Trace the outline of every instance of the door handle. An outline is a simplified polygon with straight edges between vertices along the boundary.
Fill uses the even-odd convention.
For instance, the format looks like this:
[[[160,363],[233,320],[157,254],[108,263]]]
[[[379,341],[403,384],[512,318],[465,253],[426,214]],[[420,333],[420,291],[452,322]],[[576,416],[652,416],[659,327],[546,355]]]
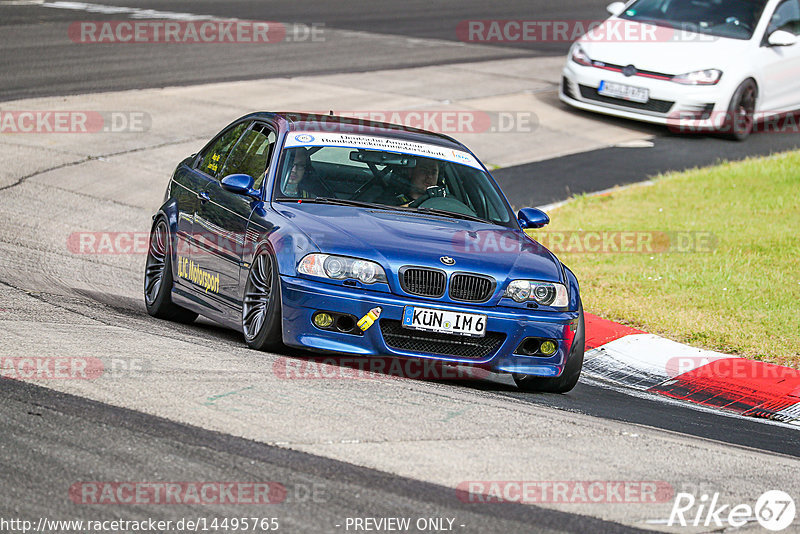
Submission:
[[[210,201],[210,197],[208,193],[204,191],[199,193],[198,194],[198,198],[200,199],[201,203],[205,203],[209,201]]]

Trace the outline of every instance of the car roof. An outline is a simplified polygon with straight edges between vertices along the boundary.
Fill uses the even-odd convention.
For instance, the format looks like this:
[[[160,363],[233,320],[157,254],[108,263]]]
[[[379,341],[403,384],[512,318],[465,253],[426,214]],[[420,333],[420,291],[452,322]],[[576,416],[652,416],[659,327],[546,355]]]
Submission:
[[[278,120],[286,131],[305,131],[335,133],[344,133],[383,136],[401,139],[416,142],[421,142],[439,145],[444,147],[462,150],[468,150],[463,144],[448,136],[441,134],[407,126],[350,117],[294,112],[261,112],[252,114],[249,118],[269,118]]]

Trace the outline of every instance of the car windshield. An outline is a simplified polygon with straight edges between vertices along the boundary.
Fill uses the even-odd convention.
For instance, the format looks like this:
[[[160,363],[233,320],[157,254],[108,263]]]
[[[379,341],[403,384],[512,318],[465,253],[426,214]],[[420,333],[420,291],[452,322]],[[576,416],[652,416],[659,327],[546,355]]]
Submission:
[[[751,38],[766,4],[767,0],[638,0],[627,8],[620,18],[649,23],[715,36],[746,40]]]
[[[470,153],[435,146],[389,140],[390,145],[406,145],[418,149],[411,153],[367,148],[358,145],[376,143],[360,140],[350,146],[288,146],[284,149],[273,196],[275,201],[330,203],[390,210],[417,211],[444,217],[482,221],[505,226],[513,226],[513,214],[495,184]],[[314,138],[311,134],[301,135],[290,134],[291,140]],[[340,136],[329,134],[336,142],[349,143]],[[421,152],[438,157],[421,156]],[[317,139],[317,143],[325,143],[325,139]],[[467,161],[462,164],[453,160]]]

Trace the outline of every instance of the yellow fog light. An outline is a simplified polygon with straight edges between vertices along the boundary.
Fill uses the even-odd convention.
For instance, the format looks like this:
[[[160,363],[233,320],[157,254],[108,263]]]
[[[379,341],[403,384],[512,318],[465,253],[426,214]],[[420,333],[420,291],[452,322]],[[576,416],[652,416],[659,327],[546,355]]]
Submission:
[[[557,349],[556,343],[552,341],[547,340],[542,342],[540,348],[540,352],[545,355],[551,355],[555,353]]]
[[[330,314],[326,313],[319,313],[314,316],[313,321],[315,325],[320,328],[326,328],[330,327],[333,323],[333,318]]]

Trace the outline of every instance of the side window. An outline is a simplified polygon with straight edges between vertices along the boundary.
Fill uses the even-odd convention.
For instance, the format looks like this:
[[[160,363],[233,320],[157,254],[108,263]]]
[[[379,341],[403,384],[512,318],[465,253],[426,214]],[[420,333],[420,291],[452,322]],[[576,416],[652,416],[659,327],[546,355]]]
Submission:
[[[777,7],[768,27],[767,36],[778,30],[787,31],[796,35],[800,35],[800,0],[787,0]]]
[[[230,152],[220,173],[220,178],[232,174],[246,174],[254,177],[254,188],[260,188],[265,177],[270,156],[277,137],[275,133],[266,125],[256,124],[253,128],[245,132]]]
[[[223,133],[205,152],[199,165],[198,169],[219,180],[225,175],[221,172],[228,156],[236,142],[247,127],[249,123],[244,122]]]

